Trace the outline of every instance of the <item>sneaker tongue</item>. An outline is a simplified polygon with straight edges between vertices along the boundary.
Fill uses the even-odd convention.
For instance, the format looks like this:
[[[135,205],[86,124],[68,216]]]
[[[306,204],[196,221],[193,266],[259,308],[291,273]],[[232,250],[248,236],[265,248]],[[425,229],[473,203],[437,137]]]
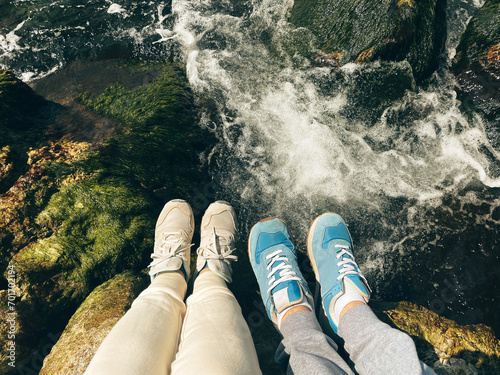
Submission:
[[[303,298],[303,293],[298,281],[294,280],[289,280],[281,283],[273,290],[272,295],[277,314],[281,313],[282,311],[291,306],[297,304],[301,302]]]
[[[331,250],[335,252],[336,252],[340,250],[336,245],[341,245],[350,247],[351,243],[347,241],[342,239],[336,239],[336,241],[330,241],[327,248],[329,249],[327,250]]]
[[[348,275],[345,277],[352,281],[355,286],[363,293],[367,295],[371,294],[359,276],[355,275]]]

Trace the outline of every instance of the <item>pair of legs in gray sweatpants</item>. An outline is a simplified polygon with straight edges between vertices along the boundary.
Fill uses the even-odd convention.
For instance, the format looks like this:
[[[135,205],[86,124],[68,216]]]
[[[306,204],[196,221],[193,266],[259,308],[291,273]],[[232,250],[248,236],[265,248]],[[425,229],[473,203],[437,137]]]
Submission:
[[[345,348],[354,364],[357,372],[361,375],[421,375],[434,374],[434,371],[419,361],[414,343],[408,335],[387,325],[379,320],[368,306],[364,304],[352,307],[340,320],[338,333],[345,343]],[[338,348],[335,342],[323,332],[313,312],[309,311],[299,311],[290,315],[283,323],[280,329],[283,339],[276,353],[276,360],[287,373],[296,375],[309,374],[321,375],[326,374],[353,375],[353,371],[337,352]]]
[[[354,364],[356,371],[361,375],[409,375],[434,374],[432,370],[419,361],[414,343],[408,335],[380,321],[367,305],[371,291],[354,258],[352,240],[346,223],[338,214],[327,212],[317,217],[310,226],[307,239],[307,254],[321,293],[321,305],[331,328],[344,340],[345,348]],[[307,282],[301,272],[292,240],[284,222],[278,218],[269,217],[260,221],[253,226],[249,236],[249,256],[268,315],[283,337],[275,358],[288,374],[343,374],[354,375],[353,371],[337,352],[338,346],[321,329],[314,313],[314,299]]]

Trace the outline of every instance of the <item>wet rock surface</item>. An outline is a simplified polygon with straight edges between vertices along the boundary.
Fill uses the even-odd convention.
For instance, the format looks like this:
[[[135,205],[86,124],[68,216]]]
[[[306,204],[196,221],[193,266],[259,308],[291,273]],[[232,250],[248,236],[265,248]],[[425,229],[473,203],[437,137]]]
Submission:
[[[463,107],[470,112],[476,111],[482,114],[492,145],[499,149],[500,141],[498,133],[500,118],[500,0],[488,0],[478,12],[472,18],[460,40],[453,63],[453,70],[460,85],[460,97],[463,102]]]
[[[444,2],[439,0],[414,1],[408,0],[389,0],[376,2],[361,0],[339,1],[316,0],[312,1],[300,0],[294,3],[290,20],[296,25],[308,28],[316,37],[315,45],[326,53],[333,53],[341,63],[352,62],[362,63],[379,59],[386,61],[399,61],[408,60],[418,81],[427,77],[438,67],[438,57],[443,47],[445,28]]]

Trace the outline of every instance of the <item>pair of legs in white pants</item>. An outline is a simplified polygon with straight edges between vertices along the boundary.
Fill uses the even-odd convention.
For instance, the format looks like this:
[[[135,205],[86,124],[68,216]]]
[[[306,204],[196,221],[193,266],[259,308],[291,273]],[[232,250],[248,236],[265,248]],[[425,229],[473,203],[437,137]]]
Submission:
[[[184,276],[179,272],[164,272],[157,275],[151,285],[141,293],[133,303],[130,309],[113,328],[103,342],[86,370],[85,374],[127,375],[132,374],[144,375],[189,374],[261,374],[253,341],[248,326],[242,315],[240,306],[234,296],[229,290],[224,280],[209,270],[203,270],[195,280],[193,294],[184,302],[187,286]]]

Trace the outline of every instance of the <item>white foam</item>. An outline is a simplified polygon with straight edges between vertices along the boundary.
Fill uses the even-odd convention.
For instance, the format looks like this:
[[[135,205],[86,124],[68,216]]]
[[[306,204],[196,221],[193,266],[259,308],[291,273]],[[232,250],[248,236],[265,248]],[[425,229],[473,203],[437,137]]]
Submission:
[[[342,71],[347,72],[345,73],[351,74],[355,72],[360,66],[359,64],[353,63],[347,63],[341,67]]]
[[[21,48],[18,43],[20,39],[20,38],[16,33],[16,31],[20,30],[24,25],[26,21],[26,20],[16,26],[16,28],[8,33],[7,35],[0,35],[0,48],[4,51],[2,52],[6,53],[21,49]]]
[[[126,11],[121,5],[114,3],[110,5],[107,11],[108,14],[121,14],[125,16],[129,16],[128,15]]]
[[[50,75],[50,74],[54,73],[63,67],[63,62],[59,62],[56,66],[52,67],[50,70],[42,72],[36,71],[29,71],[21,72],[20,74],[20,78],[23,82],[27,82],[28,83],[38,79],[40,79]]]
[[[410,93],[387,109],[375,125],[350,120],[340,115],[347,102],[347,88],[333,95],[321,93],[315,82],[328,77],[328,71],[323,68],[304,70],[295,66],[280,44],[291,26],[286,23],[286,14],[291,4],[268,1],[253,4],[253,13],[244,19],[220,13],[209,1],[197,2],[177,0],[172,5],[176,20],[173,29],[156,28],[161,40],[169,43],[173,39],[183,46],[188,78],[196,95],[216,98],[220,120],[215,126],[231,155],[240,160],[239,168],[228,170],[227,188],[249,199],[257,192],[270,195],[278,208],[297,194],[304,197],[328,196],[340,201],[355,200],[375,204],[379,196],[402,197],[424,201],[432,201],[476,178],[490,186],[497,186],[499,182],[490,172],[490,163],[499,163],[500,156],[489,144],[481,124],[470,121],[462,115],[454,91],[442,87],[416,93]],[[390,123],[391,113],[405,113],[406,107],[423,114],[405,124]],[[257,37],[264,27],[277,35],[272,37],[273,53]],[[348,75],[360,69],[359,64],[346,64],[340,70]],[[390,150],[374,148],[367,140],[384,145],[392,145]],[[493,161],[483,154],[485,147],[494,157]],[[214,35],[223,42],[220,47],[213,43]],[[236,124],[239,130],[237,138],[233,132]]]

